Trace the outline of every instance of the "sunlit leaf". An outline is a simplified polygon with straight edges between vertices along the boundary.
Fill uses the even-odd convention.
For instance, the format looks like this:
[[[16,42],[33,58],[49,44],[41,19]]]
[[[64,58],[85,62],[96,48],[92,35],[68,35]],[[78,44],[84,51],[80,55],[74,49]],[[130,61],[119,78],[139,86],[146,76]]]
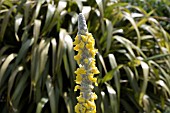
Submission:
[[[43,108],[44,108],[45,104],[49,101],[48,100],[47,98],[42,98],[40,102],[39,102],[37,106],[36,113],[41,113]]]
[[[121,67],[122,69],[123,65],[120,65],[114,68],[105,75],[102,81],[103,83],[110,80],[115,76],[117,70],[118,71]]]
[[[17,34],[19,27],[20,26],[23,19],[23,15],[19,14],[15,17],[15,35],[18,42],[19,40],[19,38]]]
[[[17,55],[12,53],[12,54],[9,55],[5,60],[0,69],[0,83],[1,83],[3,78],[4,74],[6,71],[10,63]],[[1,85],[2,84],[0,84],[0,85]]]
[[[52,83],[51,77],[49,75],[47,78],[46,85],[48,93],[49,100],[50,102],[51,111],[52,113],[56,113],[56,106],[55,108],[56,104],[56,101],[54,100],[56,100],[54,87]]]

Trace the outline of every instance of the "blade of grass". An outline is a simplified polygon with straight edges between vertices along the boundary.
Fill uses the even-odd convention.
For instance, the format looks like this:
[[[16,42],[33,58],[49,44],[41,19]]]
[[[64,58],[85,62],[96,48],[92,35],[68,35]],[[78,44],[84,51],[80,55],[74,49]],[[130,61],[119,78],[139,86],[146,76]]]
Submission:
[[[55,38],[53,38],[51,39],[52,53],[52,75],[54,78],[55,74],[56,60],[57,50],[57,43]]]
[[[17,14],[15,17],[15,36],[17,41],[20,41],[18,36],[17,33],[23,19],[23,15],[21,14]]]
[[[52,80],[50,76],[48,76],[46,82],[46,86],[48,94],[48,96],[50,103],[51,113],[56,113],[56,101],[54,100],[56,100],[54,87],[52,83]]]
[[[13,10],[16,10],[14,9],[18,6],[12,6],[14,7],[10,8],[8,12],[6,12],[6,14],[4,18],[1,26],[0,35],[0,42],[2,42],[4,37],[5,32],[10,18],[10,16]]]
[[[50,24],[52,20],[53,16],[55,13],[56,8],[55,5],[49,4],[48,3],[48,7],[46,17],[45,24],[42,30],[42,34],[43,36],[50,30],[49,27]]]
[[[118,113],[119,111],[120,97],[120,73],[119,69],[115,71],[114,81],[115,81],[116,88],[118,100]],[[120,65],[118,66],[115,58],[113,54],[109,54],[108,56],[110,64],[112,68],[113,69],[117,67],[120,67],[121,69]],[[123,65],[122,66],[123,68]]]
[[[29,71],[27,70],[28,71],[24,71],[26,72],[22,75],[20,80],[15,89],[13,94],[12,95],[11,99],[10,104],[13,108],[14,111],[17,111],[19,108],[19,104],[21,97],[22,96],[26,86],[29,84],[26,82],[29,76]]]
[[[142,107],[142,102],[147,89],[148,82],[149,68],[149,67],[145,62],[141,61],[141,65],[143,72],[143,81],[141,90],[139,98],[139,103]]]
[[[41,98],[41,100],[38,104],[36,109],[36,113],[42,113],[42,109],[43,109],[45,105],[49,100],[48,98]]]
[[[123,65],[120,65],[116,67],[111,70],[112,71],[107,72],[105,76],[103,77],[102,82],[102,83],[106,82],[110,80],[115,76],[117,70],[118,71],[121,67],[122,69]]]
[[[106,52],[108,52],[111,46],[111,44],[112,40],[111,42],[112,37],[113,27],[112,22],[107,19],[104,21],[106,21],[107,31],[107,41]]]
[[[113,113],[118,113],[118,107],[117,96],[116,92],[113,88],[113,87],[108,84],[106,84],[107,89],[109,94],[110,100],[110,105]]]
[[[8,95],[8,99],[10,100],[10,96],[12,88],[13,88],[15,79],[17,75],[20,71],[23,71],[23,66],[19,66],[19,68],[18,66],[14,72],[13,71],[8,81],[8,93],[7,91]]]
[[[137,45],[140,49],[141,45],[141,40],[140,33],[135,21],[131,16],[129,13],[125,12],[123,13],[125,18],[131,22],[132,26],[134,26],[134,28],[137,34],[138,39],[137,40]]]
[[[3,79],[4,74],[6,71],[11,61],[14,60],[14,59],[17,55],[13,53],[9,55],[5,60],[0,69],[0,87]]]
[[[34,40],[34,46],[33,49],[37,43],[39,37],[41,24],[41,20],[39,20],[35,19],[34,22],[33,34]]]

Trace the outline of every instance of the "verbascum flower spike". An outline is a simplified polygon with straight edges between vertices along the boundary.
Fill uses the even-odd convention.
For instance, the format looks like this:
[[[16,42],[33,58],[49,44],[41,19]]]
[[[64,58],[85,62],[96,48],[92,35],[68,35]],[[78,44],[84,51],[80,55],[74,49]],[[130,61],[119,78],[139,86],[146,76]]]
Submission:
[[[97,51],[98,50],[94,48],[95,42],[95,41],[91,33],[88,32],[86,22],[84,17],[83,14],[80,13],[78,17],[78,32],[74,42],[72,43],[75,45],[74,50],[79,52],[78,53],[78,54],[74,56],[74,58],[77,62],[79,66],[79,67],[75,72],[76,75],[77,73],[76,79],[75,81],[77,85],[75,87],[74,91],[80,90],[80,96],[78,97],[77,98],[78,103],[77,104],[75,107],[75,112],[78,113],[96,113],[96,106],[94,100],[98,99],[97,98],[97,95],[93,92],[92,91],[94,87],[93,84],[98,85],[97,82],[97,78],[93,76],[95,75],[93,74],[99,74],[99,71],[95,65],[95,56]]]

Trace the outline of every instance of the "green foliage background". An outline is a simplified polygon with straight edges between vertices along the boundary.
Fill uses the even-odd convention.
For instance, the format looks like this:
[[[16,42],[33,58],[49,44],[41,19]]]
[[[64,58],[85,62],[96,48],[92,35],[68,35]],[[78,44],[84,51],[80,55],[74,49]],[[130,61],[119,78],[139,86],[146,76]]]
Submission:
[[[96,101],[97,113],[170,113],[170,35],[169,33],[170,29],[170,4],[169,0],[100,0],[13,0],[1,0],[0,3],[0,113],[74,113],[74,107],[76,103],[76,98],[79,94],[74,91],[75,81],[75,76],[74,72],[77,66],[73,58],[74,54],[72,43],[77,32],[77,21],[78,13],[83,12],[87,20],[88,29],[93,35],[96,41],[96,47],[99,51],[96,56],[97,66],[101,73],[97,76],[99,85],[94,90],[98,96],[98,100]]]

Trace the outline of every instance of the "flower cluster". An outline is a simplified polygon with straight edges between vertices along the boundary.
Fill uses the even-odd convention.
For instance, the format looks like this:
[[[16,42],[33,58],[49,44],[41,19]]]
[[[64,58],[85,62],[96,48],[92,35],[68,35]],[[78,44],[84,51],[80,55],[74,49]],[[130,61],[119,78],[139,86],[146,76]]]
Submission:
[[[97,51],[98,50],[94,48],[95,42],[95,41],[91,33],[88,33],[86,24],[84,16],[80,13],[79,15],[78,22],[78,33],[76,37],[75,36],[75,41],[72,43],[75,45],[74,50],[78,52],[78,53],[74,58],[77,62],[79,66],[79,68],[74,72],[77,74],[76,79],[75,81],[77,85],[75,87],[74,91],[80,90],[80,95],[81,96],[77,97],[78,102],[76,106],[75,107],[75,112],[78,113],[96,113],[96,106],[94,100],[98,99],[97,98],[97,96],[93,91],[92,93],[93,87],[94,89],[93,82],[97,87],[97,78],[94,77],[94,74],[98,74],[99,72],[99,71],[95,65],[95,56]]]

